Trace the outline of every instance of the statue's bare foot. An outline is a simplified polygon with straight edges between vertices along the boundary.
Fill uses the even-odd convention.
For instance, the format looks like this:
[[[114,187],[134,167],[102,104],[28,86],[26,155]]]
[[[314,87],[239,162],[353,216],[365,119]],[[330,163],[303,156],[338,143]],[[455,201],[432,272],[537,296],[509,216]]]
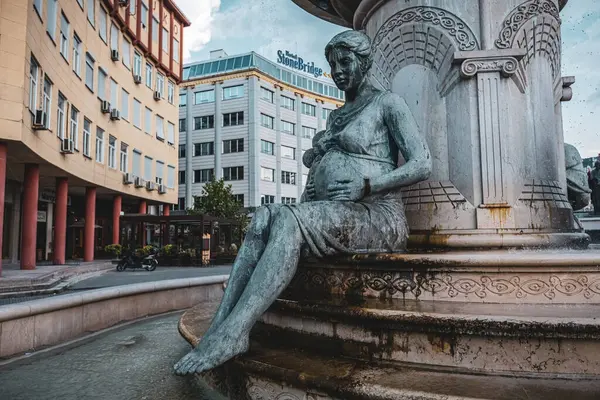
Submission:
[[[181,359],[174,367],[175,371],[177,375],[184,375],[203,372],[215,368],[236,356],[245,353],[249,347],[249,339],[247,335],[234,335],[228,332],[224,329],[218,329],[215,333],[209,336],[205,336],[201,341],[197,348],[193,350]]]

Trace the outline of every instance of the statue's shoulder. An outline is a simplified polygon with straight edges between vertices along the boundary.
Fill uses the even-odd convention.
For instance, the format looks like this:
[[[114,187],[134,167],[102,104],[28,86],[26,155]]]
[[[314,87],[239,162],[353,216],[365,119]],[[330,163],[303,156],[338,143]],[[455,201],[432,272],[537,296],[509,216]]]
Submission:
[[[386,110],[393,111],[401,111],[408,110],[408,106],[404,98],[400,95],[387,90],[379,92],[378,98],[381,103],[382,107]]]

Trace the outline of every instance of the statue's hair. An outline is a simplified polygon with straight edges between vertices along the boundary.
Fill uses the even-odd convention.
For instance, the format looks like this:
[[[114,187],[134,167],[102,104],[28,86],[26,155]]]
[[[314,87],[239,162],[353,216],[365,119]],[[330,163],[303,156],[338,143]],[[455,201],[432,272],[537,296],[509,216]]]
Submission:
[[[360,61],[362,71],[365,73],[370,69],[373,61],[371,42],[370,38],[365,33],[355,30],[348,30],[338,34],[332,38],[325,48],[325,56],[328,60],[332,50],[336,48],[344,48],[354,53]]]

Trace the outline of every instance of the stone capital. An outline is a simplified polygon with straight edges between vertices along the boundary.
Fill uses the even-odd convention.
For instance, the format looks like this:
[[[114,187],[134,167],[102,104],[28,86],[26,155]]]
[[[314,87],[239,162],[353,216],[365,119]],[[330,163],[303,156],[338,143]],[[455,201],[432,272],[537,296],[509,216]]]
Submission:
[[[480,51],[458,52],[454,52],[454,64],[460,64],[460,73],[462,77],[468,79],[476,75],[481,72],[500,72],[502,76],[507,78],[513,76],[519,70],[519,61],[525,56],[526,52],[524,49],[510,49],[508,50],[490,50]]]

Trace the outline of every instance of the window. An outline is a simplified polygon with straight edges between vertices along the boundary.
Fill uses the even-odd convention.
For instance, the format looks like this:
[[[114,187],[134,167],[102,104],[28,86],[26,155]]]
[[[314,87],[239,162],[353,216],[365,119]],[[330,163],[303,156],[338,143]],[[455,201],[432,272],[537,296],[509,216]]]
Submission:
[[[272,155],[274,155],[274,143],[268,141],[262,140],[261,141],[261,152],[265,154]]]
[[[93,93],[94,90],[94,65],[95,61],[89,53],[87,53],[86,56],[86,75],[85,79],[86,85]]]
[[[123,35],[122,46],[122,61],[123,63],[127,69],[131,69],[131,45],[129,41]]]
[[[282,171],[281,174],[281,182],[284,184],[296,185],[296,173],[294,172]]]
[[[187,131],[187,121],[184,117],[183,119],[179,119],[179,132],[182,133]]]
[[[284,204],[295,204],[296,202],[296,198],[290,197],[282,197],[281,202]]]
[[[90,157],[91,153],[91,121],[90,121],[86,118],[84,118],[83,131],[83,152],[84,156]]]
[[[172,209],[177,210],[185,210],[185,198],[183,197],[179,197],[178,199],[178,203],[176,206],[172,206],[175,207]]]
[[[156,137],[162,140],[164,140],[164,120],[161,116],[157,115],[156,116]]]
[[[33,2],[34,8],[38,13],[40,16],[42,12],[42,8],[43,0],[34,0]]]
[[[111,22],[111,31],[110,46],[111,50],[119,50],[119,30],[115,24]]]
[[[294,124],[290,122],[281,120],[281,131],[284,133],[291,135],[295,135],[295,124]]]
[[[173,166],[168,165],[167,168],[167,185],[165,185],[169,188],[174,188],[175,186],[175,167]]]
[[[262,99],[268,102],[273,103],[274,96],[274,92],[263,87],[261,87],[260,90],[261,99]]]
[[[204,183],[212,181],[214,178],[214,169],[201,169],[199,170],[194,170],[193,183]]]
[[[116,138],[112,136],[109,136],[108,149],[108,164],[109,168],[114,169],[116,169]]]
[[[66,98],[59,91],[57,110],[57,135],[60,139],[64,139],[65,137],[66,125],[65,127],[66,122],[65,117],[66,119]]]
[[[311,139],[315,136],[316,132],[316,129],[314,128],[303,126],[302,129],[302,137],[307,139]]]
[[[243,152],[244,150],[244,139],[243,138],[239,139],[223,140],[223,153],[225,154],[232,153],[236,153]]]
[[[244,207],[244,194],[235,194],[233,195],[234,201],[235,201],[241,206],[239,207]]]
[[[82,43],[80,39],[77,35],[78,34],[74,34],[73,41],[73,58],[72,56],[73,71],[77,74],[75,75],[81,76],[81,53]]]
[[[77,2],[82,9],[83,9],[83,0],[77,0]]]
[[[42,110],[46,114],[47,118],[47,127],[52,126],[50,125],[51,115],[52,93],[52,88],[53,84],[46,75],[44,81],[43,91],[43,95]]]
[[[162,30],[162,49],[165,53],[169,54],[170,50],[169,49],[169,33],[167,29],[163,27]]]
[[[95,24],[95,1],[93,0],[89,0],[87,1],[88,5],[88,20],[91,24],[93,27]]]
[[[61,12],[60,40],[60,52],[64,59],[67,60],[69,59],[68,49],[69,51],[69,37],[70,25],[64,14]]]
[[[116,81],[114,81],[111,77],[110,94],[111,98],[110,99],[110,103],[112,108],[118,108],[118,85]]]
[[[135,15],[136,13],[136,8],[137,0],[130,0],[130,15]]]
[[[186,178],[186,172],[185,170],[182,170],[178,171],[178,184],[181,185],[185,184]]]
[[[308,174],[302,174],[302,185],[303,187],[307,185],[306,184],[308,180]]]
[[[185,107],[187,104],[187,93],[186,93],[181,94],[180,92],[179,97],[179,107]]]
[[[102,163],[104,162],[104,131],[100,128],[98,126],[96,134],[96,141],[95,158],[97,162]]]
[[[134,98],[133,101],[133,125],[137,128],[141,129],[141,102]]]
[[[119,168],[120,172],[127,173],[128,171],[128,145],[125,143],[121,142],[120,153],[120,157]]]
[[[144,132],[148,134],[151,134],[151,126],[152,114],[152,110],[146,107],[145,109],[144,126]]]
[[[99,16],[99,34],[100,38],[105,42],[103,43],[107,43],[107,32],[108,18],[107,13],[103,7],[100,7]]]
[[[98,97],[102,100],[107,100],[106,93],[106,89],[107,81],[108,77],[106,72],[101,68],[99,68],[98,71]]]
[[[157,43],[159,42],[159,28],[160,24],[158,19],[155,17],[153,17],[152,26],[152,40]]]
[[[32,113],[35,113],[37,106],[38,82],[39,70],[39,65],[33,56],[31,56],[30,63],[30,77],[29,100],[29,108]]]
[[[243,110],[242,112],[238,112],[223,114],[223,126],[225,127],[230,126],[234,126],[243,125],[244,123],[244,115]]]
[[[223,179],[226,181],[243,180],[244,178],[244,167],[242,166],[237,166],[235,167],[229,167],[223,168]]]
[[[153,75],[153,69],[152,64],[151,64],[147,62],[146,65],[146,78],[145,76],[146,82],[146,86],[152,89]]]
[[[275,196],[269,195],[261,195],[261,205],[267,204],[271,204],[275,203]]]
[[[124,89],[122,89],[121,94],[121,117],[126,120],[129,120],[129,93]]]
[[[71,106],[70,121],[70,138],[73,142],[74,144],[74,148],[78,150],[79,149],[78,142],[78,125],[79,111],[73,106]]]
[[[194,117],[194,130],[209,129],[213,129],[214,127],[214,115],[210,115],[208,116]]]
[[[143,176],[144,180],[148,181],[152,181],[152,163],[153,159],[151,157],[145,156],[144,159],[144,169]]]
[[[156,77],[156,91],[160,93],[161,98],[164,98],[164,75],[160,74],[162,73],[157,72]]]
[[[172,104],[174,103],[175,87],[174,83],[173,82],[169,80],[168,83],[168,94],[167,98],[169,103]]]
[[[261,114],[261,126],[271,129],[275,128],[274,127],[274,118],[265,114]]]
[[[186,158],[186,149],[185,145],[179,145],[178,148],[178,152],[179,158]]]
[[[290,98],[285,96],[281,96],[281,107],[291,110],[295,110],[295,99]]]
[[[202,143],[198,143],[194,144],[194,156],[203,156],[214,155],[214,142],[204,142]]]
[[[204,103],[213,102],[215,101],[215,94],[214,90],[206,90],[208,91],[203,91],[194,93],[194,104],[200,104]]]
[[[322,117],[324,120],[328,120],[330,113],[331,115],[332,110],[324,108],[322,110]]]
[[[235,86],[227,87],[223,88],[223,100],[225,100],[243,97],[244,93],[244,86],[242,85],[239,85]]]
[[[143,0],[141,6],[141,12],[140,14],[142,29],[146,29],[148,24],[148,7],[146,3],[146,0]]]
[[[54,41],[55,39],[57,20],[57,0],[48,0],[47,5],[48,9],[47,10],[47,32]]]
[[[261,180],[265,181],[274,182],[275,182],[275,170],[270,168],[261,167]]]
[[[158,185],[162,185],[163,183],[164,169],[164,163],[160,161],[157,160],[156,163],[156,172],[155,181]]]
[[[133,72],[134,75],[142,76],[142,57],[136,50],[134,53]]]
[[[132,170],[132,174],[137,177],[141,177],[141,153],[137,150],[133,149]]]
[[[281,157],[294,160],[296,159],[296,149],[292,147],[284,146],[282,144],[281,149]]]
[[[180,44],[178,40],[174,38],[173,39],[173,61],[179,63],[180,61],[179,57],[180,49]]]
[[[310,104],[306,103],[302,103],[302,114],[308,115],[311,116],[316,116],[316,109],[315,105]]]
[[[169,122],[168,121],[167,128],[167,143],[170,144],[174,144],[175,142],[175,126],[173,123]]]

